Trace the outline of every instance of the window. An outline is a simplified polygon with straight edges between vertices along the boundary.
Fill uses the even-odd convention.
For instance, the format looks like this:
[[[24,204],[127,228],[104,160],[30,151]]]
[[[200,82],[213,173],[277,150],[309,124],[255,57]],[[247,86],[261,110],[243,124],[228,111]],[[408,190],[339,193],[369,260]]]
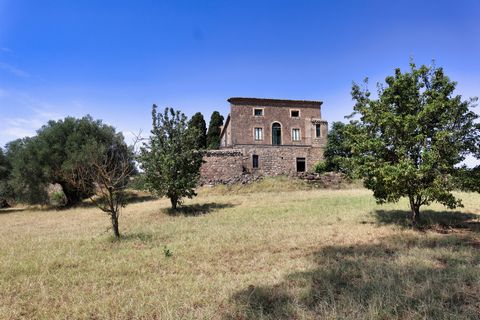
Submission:
[[[292,141],[300,141],[300,129],[296,128],[292,129]]]
[[[316,124],[316,138],[320,138],[321,136],[321,126],[320,124]]]
[[[261,128],[254,128],[254,139],[258,141],[259,140],[263,140],[263,129]]]
[[[305,162],[305,158],[296,158],[296,171],[299,172],[305,172],[306,167]]]
[[[259,159],[258,155],[252,155],[252,167],[255,169],[259,168]]]
[[[263,109],[254,109],[254,116],[263,116]]]
[[[298,110],[291,110],[291,117],[294,118],[298,118],[300,114],[300,111]]]
[[[278,123],[274,123],[272,126],[272,144],[275,145],[281,145],[281,125]]]

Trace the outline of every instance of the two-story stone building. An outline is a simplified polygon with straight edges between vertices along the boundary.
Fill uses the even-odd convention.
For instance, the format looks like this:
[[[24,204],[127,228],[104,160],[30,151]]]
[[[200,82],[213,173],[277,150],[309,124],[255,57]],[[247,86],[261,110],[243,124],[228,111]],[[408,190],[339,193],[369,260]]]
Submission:
[[[276,175],[307,171],[322,158],[328,130],[328,124],[321,116],[321,101],[286,100],[249,98],[229,98],[230,112],[221,131],[221,150],[208,153],[205,158],[206,162],[202,169],[202,176],[208,178],[205,180],[225,180],[226,177],[240,175],[245,172],[262,175]]]

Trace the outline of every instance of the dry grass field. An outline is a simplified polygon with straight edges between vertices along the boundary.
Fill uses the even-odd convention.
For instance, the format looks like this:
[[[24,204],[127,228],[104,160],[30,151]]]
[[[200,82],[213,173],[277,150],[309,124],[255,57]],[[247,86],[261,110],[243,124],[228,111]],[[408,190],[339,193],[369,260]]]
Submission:
[[[120,221],[122,241],[113,240],[107,217],[87,203],[83,207],[60,211],[18,208],[0,211],[0,319],[480,319],[480,195],[460,193],[466,207],[451,212],[438,205],[423,209],[425,222],[421,230],[412,230],[406,219],[407,201],[378,207],[369,191],[362,189],[312,190],[273,179],[247,187],[201,189],[199,197],[185,202],[185,209],[177,215],[167,210],[169,202],[140,196],[123,211]]]

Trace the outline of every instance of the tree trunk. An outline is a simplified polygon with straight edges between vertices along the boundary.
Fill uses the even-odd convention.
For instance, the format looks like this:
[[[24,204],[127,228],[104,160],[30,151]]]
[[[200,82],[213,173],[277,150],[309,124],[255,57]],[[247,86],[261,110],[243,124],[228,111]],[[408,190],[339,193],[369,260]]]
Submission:
[[[412,198],[414,197],[409,197],[410,203],[411,212],[412,216],[411,215],[412,221],[412,222],[414,225],[418,224],[418,223],[420,219],[420,204],[416,203],[416,201]]]
[[[119,228],[118,221],[118,215],[115,213],[114,215],[112,212],[111,216],[112,226],[114,233],[114,234],[116,238],[120,238]]]
[[[177,210],[178,198],[176,197],[171,197],[170,199],[172,208],[173,210]]]

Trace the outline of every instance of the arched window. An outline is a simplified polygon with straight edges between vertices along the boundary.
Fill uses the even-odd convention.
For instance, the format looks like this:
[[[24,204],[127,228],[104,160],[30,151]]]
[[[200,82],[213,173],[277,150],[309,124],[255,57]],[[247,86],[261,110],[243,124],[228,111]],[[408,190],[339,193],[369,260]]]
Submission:
[[[281,145],[281,125],[278,123],[273,123],[272,128],[272,145]]]

